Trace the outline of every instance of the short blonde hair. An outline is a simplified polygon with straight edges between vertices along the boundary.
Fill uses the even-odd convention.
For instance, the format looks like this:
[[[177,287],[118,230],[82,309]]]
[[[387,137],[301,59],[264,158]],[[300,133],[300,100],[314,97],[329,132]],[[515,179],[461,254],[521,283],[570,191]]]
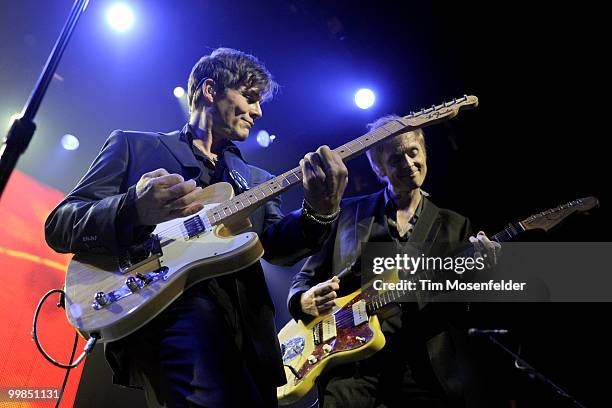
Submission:
[[[389,142],[408,134],[414,135],[419,143],[422,147],[425,154],[426,154],[425,136],[423,130],[419,128],[413,131],[402,133],[384,141],[367,150],[366,153],[372,169],[379,177],[381,162],[381,157],[385,147]],[[372,131],[400,118],[402,117],[394,114],[390,114],[382,117],[367,125],[368,130]]]

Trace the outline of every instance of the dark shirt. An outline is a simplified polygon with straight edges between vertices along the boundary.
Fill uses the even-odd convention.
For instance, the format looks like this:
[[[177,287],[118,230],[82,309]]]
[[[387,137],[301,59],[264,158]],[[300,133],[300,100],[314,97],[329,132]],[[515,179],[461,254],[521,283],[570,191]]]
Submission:
[[[189,145],[196,159],[201,171],[199,180],[195,180],[199,186],[203,188],[219,182],[228,182],[232,185],[235,194],[240,194],[243,190],[229,175],[228,167],[224,157],[225,152],[233,153],[246,163],[238,147],[229,140],[216,152],[218,159],[214,161],[202,152],[193,144],[194,134],[191,126],[187,124],[180,138],[181,140]],[[219,286],[223,289],[224,293],[217,292],[216,296],[228,300],[236,310],[239,308],[238,296],[235,283],[235,278],[231,275],[214,278]],[[240,325],[232,324],[237,332],[238,343],[243,343],[242,331]]]
[[[224,144],[218,152],[216,152],[217,156],[216,162],[202,152],[193,144],[194,136],[190,125],[186,125],[185,130],[181,135],[181,140],[188,144],[193,152],[201,171],[199,180],[196,180],[199,186],[203,188],[209,185],[222,181],[227,181],[227,166],[224,159],[224,153],[227,151],[233,153],[246,163],[238,147],[233,143],[229,141]],[[241,186],[237,186],[234,182],[231,183],[236,193],[242,192],[236,190],[242,190]]]
[[[409,388],[415,394],[434,392],[441,393],[440,386],[432,370],[425,344],[427,335],[417,304],[410,302],[403,302],[396,305],[390,305],[379,316],[381,323],[381,327],[387,338],[387,344],[383,350],[373,357],[357,364],[362,371],[378,377],[382,381],[389,384],[384,386],[391,389]],[[403,251],[403,247],[407,245],[413,230],[422,213],[424,199],[422,198],[409,222],[411,226],[403,236],[399,235],[397,228],[397,213],[398,207],[395,198],[390,190],[385,188],[385,201],[384,214],[380,214],[377,222],[373,222],[369,242],[395,242],[398,247],[398,253]],[[429,195],[422,191],[423,196]]]
[[[387,225],[389,234],[397,242],[407,242],[422,212],[423,204],[423,198],[430,195],[422,190],[421,191],[422,196],[414,214],[409,221],[410,226],[407,232],[402,236],[400,236],[397,227],[397,214],[398,208],[396,199],[391,191],[387,187],[384,192],[385,204],[385,225]]]

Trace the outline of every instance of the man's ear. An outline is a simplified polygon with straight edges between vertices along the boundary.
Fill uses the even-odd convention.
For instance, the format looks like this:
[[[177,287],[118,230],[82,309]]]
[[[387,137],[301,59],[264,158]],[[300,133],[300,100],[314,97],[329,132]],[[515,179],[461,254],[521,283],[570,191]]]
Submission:
[[[210,106],[215,101],[216,95],[215,83],[213,79],[207,78],[202,84],[201,86],[202,98],[205,105]]]

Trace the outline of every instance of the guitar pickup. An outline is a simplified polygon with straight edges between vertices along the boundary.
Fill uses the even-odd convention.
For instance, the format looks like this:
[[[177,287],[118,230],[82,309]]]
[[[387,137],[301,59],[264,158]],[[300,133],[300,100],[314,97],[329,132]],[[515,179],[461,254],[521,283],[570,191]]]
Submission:
[[[183,233],[185,234],[187,239],[190,239],[198,236],[206,231],[206,226],[202,219],[199,215],[196,215],[183,222],[183,226],[184,228]]]
[[[313,341],[315,345],[318,345],[336,337],[337,335],[336,323],[336,319],[335,315],[331,315],[313,326],[312,330],[313,336]]]
[[[366,307],[366,301],[361,300],[352,305],[352,310],[353,316],[354,326],[357,326],[363,323],[368,321],[368,317]]]
[[[322,342],[326,342],[331,339],[335,338],[337,336],[336,321],[335,315],[331,315],[325,319],[321,322],[322,326]]]

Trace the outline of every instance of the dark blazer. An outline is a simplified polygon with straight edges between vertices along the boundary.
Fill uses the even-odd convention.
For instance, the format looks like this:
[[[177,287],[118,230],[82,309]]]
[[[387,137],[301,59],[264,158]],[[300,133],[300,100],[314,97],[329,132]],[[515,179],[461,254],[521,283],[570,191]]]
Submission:
[[[353,263],[360,255],[361,243],[369,240],[374,223],[384,223],[385,197],[384,189],[371,195],[346,199],[341,202],[341,215],[324,244],[320,252],[308,258],[301,271],[294,277],[288,298],[289,311],[295,319],[303,316],[299,304],[299,295],[318,283],[328,279]],[[454,243],[467,241],[471,231],[470,223],[468,219],[452,211],[438,208],[427,198],[423,196],[423,206],[421,214],[410,237],[410,241],[417,242]],[[462,392],[457,376],[452,347],[446,327],[440,327],[436,334],[429,340],[427,346],[430,359],[436,375],[449,396],[457,398]],[[339,296],[346,296],[361,287],[361,280],[350,276],[342,279]],[[440,311],[432,307],[432,316]]]
[[[135,202],[135,186],[142,174],[161,168],[171,173],[181,174],[185,179],[199,179],[201,171],[191,148],[181,137],[187,128],[167,134],[120,131],[113,132],[85,175],[78,184],[53,211],[46,220],[45,229],[47,243],[58,252],[86,252],[110,254],[117,254],[125,247],[146,239],[154,227],[133,227],[130,221],[136,217]],[[277,384],[283,384],[285,380],[274,323],[274,309],[260,262],[244,271],[237,272],[235,276],[238,298],[247,336],[251,339],[261,368]],[[289,265],[312,253],[319,246],[303,232],[300,211],[295,211],[283,217],[280,208],[280,198],[273,198],[251,215],[252,228],[259,236],[265,250],[264,258],[271,263]],[[254,166],[246,165],[249,174],[245,176],[250,187],[269,180],[272,176],[267,172]],[[120,362],[118,357],[114,363],[118,383],[125,383],[127,374],[121,372]]]

